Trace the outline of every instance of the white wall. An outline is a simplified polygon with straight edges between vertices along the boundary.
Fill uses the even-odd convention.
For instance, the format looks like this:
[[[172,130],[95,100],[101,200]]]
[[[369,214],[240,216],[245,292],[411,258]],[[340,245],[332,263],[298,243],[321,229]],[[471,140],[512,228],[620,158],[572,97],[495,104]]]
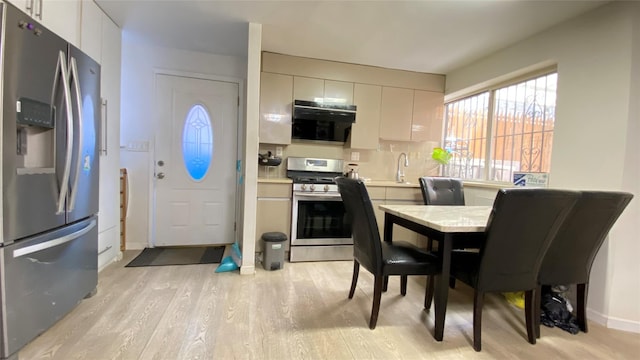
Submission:
[[[262,24],[249,23],[248,36],[247,81],[247,116],[245,136],[245,153],[250,155],[246,159],[254,159],[258,151],[259,123],[260,78],[262,39]],[[245,170],[243,206],[242,237],[242,258],[241,274],[253,274],[255,270],[255,243],[257,200],[257,171],[258,166],[256,161],[246,160],[244,166]]]
[[[558,68],[558,84],[556,117],[550,179],[551,186],[580,189],[620,189],[632,192],[636,196],[610,233],[609,239],[600,250],[591,273],[588,307],[591,319],[604,323],[610,327],[640,332],[640,262],[636,261],[640,250],[638,238],[640,183],[638,176],[640,162],[639,104],[640,96],[640,44],[640,3],[622,2],[607,5],[498,52],[480,61],[447,74],[446,93],[448,99],[480,85],[485,85],[531,69],[555,63]]]
[[[155,123],[154,114],[154,71],[161,70],[194,73],[241,79],[246,79],[247,61],[243,58],[185,51],[158,47],[140,43],[128,37],[124,31],[122,47],[122,85],[121,118],[121,167],[127,167],[130,187],[130,202],[127,220],[127,249],[141,249],[149,245],[149,201],[153,182],[151,162],[153,158],[153,147]],[[148,143],[148,151],[128,151],[125,146],[132,142]]]

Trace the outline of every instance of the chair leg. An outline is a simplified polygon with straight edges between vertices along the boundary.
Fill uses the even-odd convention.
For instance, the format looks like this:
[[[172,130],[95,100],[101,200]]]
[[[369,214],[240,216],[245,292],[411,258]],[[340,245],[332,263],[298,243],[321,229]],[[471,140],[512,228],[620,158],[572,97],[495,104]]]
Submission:
[[[456,280],[455,277],[450,277],[449,280],[449,286],[451,289],[455,289]]]
[[[384,276],[383,284],[382,289],[383,292],[386,292],[388,287],[388,282],[389,278],[388,276]]]
[[[401,278],[401,295],[404,296],[406,295],[407,283],[407,275],[402,275]]]
[[[433,275],[427,275],[426,292],[425,290],[424,309],[429,310],[431,306],[434,295],[435,279]]]
[[[541,311],[541,287],[542,286],[538,285],[535,293],[533,307],[533,316],[535,326],[536,338],[540,338]],[[525,307],[526,309],[526,305],[525,303]]]
[[[374,292],[372,309],[369,327],[371,329],[375,329],[377,321],[380,305],[382,291],[383,281],[384,276],[375,276],[374,281]]]
[[[484,297],[484,293],[474,289],[474,301],[473,322],[473,326],[474,340],[473,344],[474,350],[478,352],[481,351],[481,323],[483,303]]]
[[[583,283],[581,284],[577,284],[577,297],[576,316],[578,325],[582,331],[586,333],[588,332],[588,328],[586,314],[586,308],[588,288],[588,283]]]
[[[351,286],[348,298],[351,299],[353,298],[355,291],[359,273],[359,263],[355,260],[354,259],[354,264],[352,280]]]
[[[525,320],[527,332],[528,340],[531,344],[536,344],[536,338],[538,335],[535,324],[536,324],[535,317],[536,312],[534,308],[536,302],[534,298],[536,293],[535,289],[531,290],[525,291]]]

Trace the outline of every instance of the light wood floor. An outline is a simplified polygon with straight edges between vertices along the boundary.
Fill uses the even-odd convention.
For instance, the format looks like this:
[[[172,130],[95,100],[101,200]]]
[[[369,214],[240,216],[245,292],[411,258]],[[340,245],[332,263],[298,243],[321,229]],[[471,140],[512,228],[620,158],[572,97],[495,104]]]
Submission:
[[[433,313],[422,310],[425,277],[414,277],[409,283],[407,297],[399,296],[399,279],[391,279],[388,292],[383,295],[377,328],[373,331],[368,328],[373,286],[371,274],[362,271],[355,296],[350,302],[347,298],[353,262],[289,263],[280,271],[265,271],[259,268],[254,276],[242,276],[237,272],[213,273],[217,265],[202,265],[123,268],[139,252],[127,251],[122,262],[111,265],[100,274],[97,295],[84,301],[63,319],[20,351],[20,359],[279,359],[495,359],[637,359],[640,353],[640,335],[608,329],[590,322],[590,332],[572,335],[559,329],[541,328],[542,336],[535,346],[526,341],[523,313],[498,296],[487,296],[483,317],[483,351],[476,354],[472,348],[472,293],[464,284],[451,291],[443,343],[433,340]]]

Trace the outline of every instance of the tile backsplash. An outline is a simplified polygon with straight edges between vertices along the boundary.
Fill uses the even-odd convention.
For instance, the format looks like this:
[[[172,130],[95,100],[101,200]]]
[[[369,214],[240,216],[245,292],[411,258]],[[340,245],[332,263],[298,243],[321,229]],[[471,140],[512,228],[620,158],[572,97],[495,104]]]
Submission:
[[[290,156],[295,157],[309,157],[343,159],[346,171],[347,164],[353,163],[358,164],[360,178],[368,178],[374,180],[395,181],[399,157],[402,152],[407,154],[409,161],[409,166],[405,168],[402,163],[405,175],[405,181],[417,183],[419,177],[438,175],[440,170],[439,164],[431,158],[431,153],[434,147],[440,146],[439,142],[397,142],[380,140],[378,150],[366,150],[350,149],[340,145],[331,145],[311,143],[293,143],[287,146],[283,146],[282,164],[276,167],[259,166],[258,177],[263,178],[286,178],[286,158]],[[262,155],[270,150],[275,156],[276,150],[276,145],[268,144],[260,144],[259,151]],[[352,152],[359,152],[359,161],[351,161]]]

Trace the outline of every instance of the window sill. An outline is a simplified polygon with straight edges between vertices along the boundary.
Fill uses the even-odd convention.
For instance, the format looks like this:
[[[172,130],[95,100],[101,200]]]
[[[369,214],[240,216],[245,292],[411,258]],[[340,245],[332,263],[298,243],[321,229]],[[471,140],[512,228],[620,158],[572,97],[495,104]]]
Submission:
[[[516,186],[512,183],[504,182],[493,182],[489,181],[469,180],[463,180],[463,185],[466,187],[484,188],[493,189],[512,188]]]

